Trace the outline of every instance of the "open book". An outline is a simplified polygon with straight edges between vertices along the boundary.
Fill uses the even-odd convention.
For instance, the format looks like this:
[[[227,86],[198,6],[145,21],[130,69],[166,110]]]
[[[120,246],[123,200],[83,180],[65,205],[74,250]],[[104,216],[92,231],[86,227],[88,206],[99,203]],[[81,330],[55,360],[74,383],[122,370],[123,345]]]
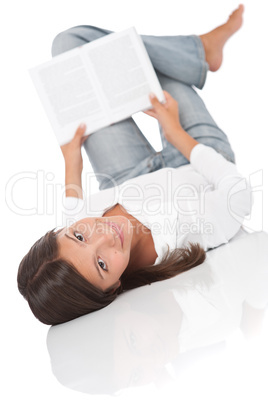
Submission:
[[[121,32],[110,34],[77,48],[71,50],[55,57],[50,61],[29,70],[31,76],[40,98],[60,145],[68,142],[72,139],[79,124],[83,122],[87,125],[86,135],[126,118],[139,111],[149,109],[151,105],[148,93],[153,92],[161,102],[164,102],[164,95],[146,50],[141,38],[133,27]]]

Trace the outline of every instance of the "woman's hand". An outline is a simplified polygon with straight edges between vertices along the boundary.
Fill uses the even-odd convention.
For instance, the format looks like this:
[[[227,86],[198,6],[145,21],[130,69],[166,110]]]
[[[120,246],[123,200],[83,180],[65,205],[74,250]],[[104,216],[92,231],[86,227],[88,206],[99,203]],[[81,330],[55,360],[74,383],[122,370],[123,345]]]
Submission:
[[[65,161],[65,164],[71,167],[73,171],[82,173],[83,168],[83,162],[81,150],[82,145],[86,140],[89,137],[84,135],[86,129],[86,125],[85,124],[81,124],[77,129],[73,138],[70,142],[61,146],[61,150]]]
[[[83,162],[81,150],[82,145],[88,137],[84,135],[86,128],[85,124],[81,124],[77,129],[73,138],[69,143],[65,144],[61,148],[65,162],[65,191],[66,197],[74,197],[83,199],[83,195],[82,184],[81,176],[83,168]]]
[[[157,119],[162,127],[164,136],[168,141],[172,143],[174,138],[178,135],[178,131],[181,131],[182,129],[179,118],[179,112],[178,103],[167,91],[163,91],[166,100],[166,104],[161,104],[157,98],[153,94],[149,97],[153,108],[147,111],[143,112]]]
[[[176,148],[190,161],[191,150],[199,143],[195,139],[190,136],[182,127],[180,123],[179,116],[178,102],[167,92],[163,91],[166,99],[166,103],[164,105],[160,103],[158,99],[154,96],[150,96],[151,103],[153,108],[149,110],[144,112],[145,113],[157,119],[162,127],[163,133],[168,142],[169,142]]]

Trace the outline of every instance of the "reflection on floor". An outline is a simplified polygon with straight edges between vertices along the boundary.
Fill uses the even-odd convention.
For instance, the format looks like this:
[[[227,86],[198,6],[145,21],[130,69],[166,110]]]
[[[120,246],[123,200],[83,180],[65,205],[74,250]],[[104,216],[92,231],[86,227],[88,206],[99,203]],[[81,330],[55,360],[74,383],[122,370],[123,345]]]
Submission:
[[[159,390],[164,388],[166,394],[170,389],[174,395],[180,396],[185,392],[198,395],[198,388],[208,380],[216,386],[234,386],[234,377],[238,387],[241,379],[244,387],[251,387],[247,377],[252,381],[263,381],[261,366],[268,357],[265,337],[268,333],[267,305],[268,301],[268,234],[261,232],[237,236],[228,244],[209,252],[207,259],[201,266],[174,278],[127,292],[105,309],[62,325],[50,328],[47,341],[53,373],[62,384],[75,390],[94,395],[98,394],[115,395],[133,387],[142,389],[146,386]],[[243,373],[240,381],[236,373]]]

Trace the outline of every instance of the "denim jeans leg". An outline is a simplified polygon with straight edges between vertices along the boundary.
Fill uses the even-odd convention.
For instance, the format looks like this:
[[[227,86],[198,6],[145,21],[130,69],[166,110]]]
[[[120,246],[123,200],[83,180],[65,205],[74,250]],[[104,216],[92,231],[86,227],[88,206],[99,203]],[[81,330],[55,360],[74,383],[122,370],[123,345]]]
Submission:
[[[184,130],[199,142],[205,145],[210,146],[223,155],[228,161],[235,162],[235,157],[227,136],[218,126],[213,118],[212,118],[203,101],[193,88],[178,81],[173,80],[166,76],[159,74],[157,75],[161,84],[162,88],[169,92],[178,102],[180,122]],[[162,153],[165,165],[171,167],[177,167],[188,163],[188,160],[174,147],[165,139],[161,127],[159,126],[163,148]]]
[[[166,76],[175,80],[191,86],[193,85],[200,89],[204,86],[208,69],[208,64],[205,59],[205,53],[203,45],[200,38],[195,35],[184,36],[180,35],[176,36],[153,36],[143,35],[141,36],[151,61],[156,71]]]
[[[189,85],[193,85],[200,89],[202,88],[205,82],[208,69],[208,65],[205,59],[205,54],[202,42],[198,36],[194,35],[185,36],[181,35],[173,36],[163,36],[141,35],[144,44],[155,70],[169,77]],[[53,57],[58,54],[102,37],[112,32],[112,31],[88,25],[84,25],[71,28],[57,35],[52,44],[52,53]]]
[[[88,25],[82,25],[80,26],[76,26],[59,33],[54,39],[52,43],[51,52],[53,57],[72,49],[90,42],[100,38],[112,32],[108,30]]]

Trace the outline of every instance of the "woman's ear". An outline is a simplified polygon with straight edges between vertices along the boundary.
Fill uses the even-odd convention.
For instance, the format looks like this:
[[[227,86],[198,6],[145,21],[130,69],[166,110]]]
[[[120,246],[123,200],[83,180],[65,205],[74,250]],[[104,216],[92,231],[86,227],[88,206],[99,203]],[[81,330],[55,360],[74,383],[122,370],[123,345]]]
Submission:
[[[121,288],[121,280],[118,280],[116,284],[114,286],[114,291],[116,291],[120,286]]]
[[[121,281],[119,280],[106,291],[109,293],[115,293],[117,289],[121,286]]]

